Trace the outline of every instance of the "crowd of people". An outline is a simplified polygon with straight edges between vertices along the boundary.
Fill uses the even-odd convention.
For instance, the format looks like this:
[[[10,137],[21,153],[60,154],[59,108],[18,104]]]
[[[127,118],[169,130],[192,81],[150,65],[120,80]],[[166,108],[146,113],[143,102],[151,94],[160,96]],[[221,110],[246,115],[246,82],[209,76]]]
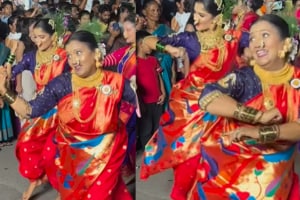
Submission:
[[[300,200],[299,178],[294,168],[297,144],[300,140],[300,52],[300,1],[248,0],[183,0],[165,1],[157,0],[115,1],[95,0],[49,1],[29,0],[23,1],[1,1],[0,22],[0,147],[16,144],[15,151],[19,166],[19,173],[30,182],[21,200],[29,200],[37,187],[47,182],[58,192],[57,200],[86,199],[120,200],[135,199],[135,191],[128,191],[127,184],[135,184],[135,177],[144,179],[168,169],[173,169],[173,186],[169,197],[174,200],[281,199]],[[141,166],[136,165],[136,155],[142,155]],[[136,167],[140,167],[140,174],[136,174]]]

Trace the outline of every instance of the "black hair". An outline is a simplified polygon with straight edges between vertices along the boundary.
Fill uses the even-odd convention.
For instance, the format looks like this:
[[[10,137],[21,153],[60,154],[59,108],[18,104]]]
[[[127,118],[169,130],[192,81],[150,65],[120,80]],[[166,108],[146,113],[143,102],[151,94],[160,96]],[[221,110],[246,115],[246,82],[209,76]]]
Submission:
[[[108,12],[112,12],[111,6],[110,6],[107,4],[103,4],[99,6],[99,13],[101,14],[107,11]]]
[[[13,15],[9,17],[7,23],[7,25],[14,25],[12,24],[16,21],[14,20],[19,20],[20,18],[20,17],[16,15]]]
[[[300,0],[292,0],[292,4],[295,6],[297,2],[298,1]]]
[[[147,8],[149,5],[154,4],[158,5],[160,9],[162,9],[159,5],[156,0],[145,0],[142,6],[143,10]]]
[[[25,48],[24,53],[28,52],[36,48],[36,46],[34,44],[31,40],[29,36],[29,28],[32,24],[36,23],[37,19],[33,18],[20,18],[17,22],[17,32],[21,32],[22,34],[22,35],[20,39],[24,44]]]
[[[289,27],[286,21],[282,18],[277,15],[273,14],[266,14],[262,16],[255,22],[254,22],[252,26],[257,23],[263,21],[265,21],[273,25],[277,30],[279,34],[281,39],[284,40],[286,38],[290,37],[290,34]]]
[[[47,18],[42,18],[44,19],[39,19],[35,24],[33,28],[35,29],[36,28],[40,28],[45,32],[51,35],[53,35],[55,31],[55,25],[56,24],[51,24],[51,20],[53,23],[55,22],[51,19]],[[52,26],[54,25],[54,27]]]
[[[81,19],[82,16],[87,15],[90,17],[91,20],[92,16],[90,12],[86,10],[83,10],[79,12],[78,19]]]
[[[78,41],[86,44],[91,51],[95,51],[96,47],[97,49],[98,47],[95,36],[90,32],[82,30],[78,31],[77,31],[72,34],[67,41],[66,44],[67,45],[72,41]]]
[[[195,0],[194,3],[194,8],[196,3],[202,3],[203,5],[205,10],[209,13],[215,17],[216,16],[220,14],[221,13],[224,6],[223,1],[222,1],[221,5],[217,5],[215,1],[216,0]]]
[[[136,45],[137,43],[136,47],[137,53],[139,49],[139,42],[141,42],[141,40],[142,40],[146,37],[150,36],[151,34],[148,32],[144,30],[139,30],[141,31],[137,31],[136,34]]]
[[[13,9],[13,3],[12,2],[7,0],[8,1],[4,1],[1,5],[3,9],[5,7],[8,5],[12,7]]]
[[[248,0],[247,3],[250,8],[255,12],[259,9],[261,8],[264,3],[264,0]]]

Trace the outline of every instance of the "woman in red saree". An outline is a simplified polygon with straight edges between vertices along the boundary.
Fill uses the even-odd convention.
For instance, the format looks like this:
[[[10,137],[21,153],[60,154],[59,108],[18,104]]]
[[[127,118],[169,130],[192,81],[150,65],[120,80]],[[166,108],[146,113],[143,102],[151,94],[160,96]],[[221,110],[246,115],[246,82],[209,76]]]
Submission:
[[[30,185],[23,195],[23,200],[28,200],[30,197],[35,187],[48,179],[53,186],[55,185],[55,173],[50,166],[54,163],[54,161],[45,157],[43,151],[48,152],[52,152],[54,151],[53,147],[46,146],[46,142],[54,133],[58,123],[57,118],[57,110],[55,106],[54,108],[42,116],[28,120],[24,123],[19,134],[16,146],[16,155],[19,162],[19,170],[22,176],[30,180]],[[36,93],[42,92],[46,84],[59,75],[68,70],[67,59],[66,53],[64,49],[57,47],[57,45],[54,20],[49,19],[41,19],[34,24],[33,32],[35,36],[35,40],[34,41],[38,49],[24,55],[22,60],[12,68],[11,74],[13,78],[25,70],[29,70],[32,74],[37,87]]]
[[[136,96],[129,83],[121,75],[100,69],[100,53],[95,38],[91,33],[84,31],[78,31],[71,35],[70,39],[66,42],[66,49],[68,57],[68,61],[73,70],[71,72],[63,74],[51,81],[39,95],[34,100],[27,102],[6,89],[3,79],[7,78],[5,70],[0,71],[1,76],[0,91],[4,98],[19,115],[26,117],[35,117],[41,115],[57,105],[58,125],[54,137],[51,141],[55,147],[55,166],[57,182],[57,188],[60,194],[61,199],[66,200],[81,199],[108,200],[128,200],[132,199],[121,177],[121,167],[124,160],[127,147],[127,136],[125,128],[125,124],[130,116],[135,110],[135,102]],[[126,113],[122,112],[121,101],[127,102],[129,109]]]
[[[294,53],[287,23],[277,15],[264,15],[250,28],[250,43],[249,47],[256,64],[252,67],[245,67],[235,71],[217,82],[205,86],[199,101],[201,107],[208,111],[205,129],[200,140],[202,157],[201,161],[202,165],[198,170],[198,180],[194,185],[192,196],[196,199],[207,200],[214,199],[222,200],[233,199],[262,199],[266,200],[273,199],[300,200],[300,195],[298,177],[294,170],[295,157],[297,152],[297,143],[300,139],[300,91],[300,69],[289,64],[290,53]]]
[[[205,118],[204,111],[199,108],[198,103],[198,99],[205,84],[218,80],[231,71],[235,63],[235,58],[237,50],[240,33],[231,31],[225,32],[222,28],[222,19],[221,12],[223,4],[222,1],[204,0],[196,0],[194,7],[194,19],[197,33],[182,33],[162,40],[163,45],[172,39],[176,42],[182,44],[188,49],[195,44],[201,45],[201,50],[190,67],[188,75],[174,86],[172,90],[169,102],[169,110],[162,115],[159,128],[145,147],[143,162],[141,168],[141,179],[145,179],[152,175],[169,168],[174,168],[174,183],[171,195],[171,199],[182,200],[186,200],[189,192],[196,177],[196,171],[201,156],[199,143],[201,136]],[[161,43],[158,43],[156,38],[152,37],[144,40],[153,50],[156,46],[170,53],[176,53],[176,49],[168,45],[162,47]]]

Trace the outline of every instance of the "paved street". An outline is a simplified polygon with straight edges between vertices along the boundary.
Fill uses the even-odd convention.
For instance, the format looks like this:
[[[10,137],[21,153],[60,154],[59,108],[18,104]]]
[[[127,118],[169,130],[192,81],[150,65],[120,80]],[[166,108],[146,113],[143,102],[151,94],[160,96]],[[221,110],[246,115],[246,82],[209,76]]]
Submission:
[[[14,146],[10,146],[8,147],[4,147],[0,152],[0,193],[1,195],[0,200],[21,200],[22,192],[27,188],[28,184],[27,180],[23,178],[19,175],[18,168],[18,164],[14,154]],[[165,171],[165,172],[149,178],[147,181],[142,181],[138,179],[139,169],[137,171],[137,177],[136,200],[169,200],[169,193],[171,189],[172,185],[172,170]],[[40,187],[34,192],[34,196],[30,200],[55,200],[57,195],[56,191],[52,189],[49,185],[45,185]],[[296,169],[299,174],[300,170],[300,157],[298,156],[297,160]],[[138,156],[137,165],[139,165],[141,161],[141,156]]]
[[[18,163],[15,156],[14,151],[15,146],[10,146],[6,147],[4,146],[0,152],[0,188],[1,200],[21,200],[22,194],[27,188],[29,184],[27,180],[20,176],[18,169]],[[53,200],[57,197],[57,193],[52,189],[50,185],[44,185],[37,188],[32,199],[30,200]]]

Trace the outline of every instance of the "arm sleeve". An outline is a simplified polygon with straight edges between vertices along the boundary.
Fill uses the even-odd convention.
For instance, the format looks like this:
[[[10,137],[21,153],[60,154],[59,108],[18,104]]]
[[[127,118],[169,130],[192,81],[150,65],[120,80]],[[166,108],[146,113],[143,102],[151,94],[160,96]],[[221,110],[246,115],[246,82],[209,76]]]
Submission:
[[[207,84],[203,90],[199,100],[201,101],[204,98],[209,95],[213,92],[218,91],[229,96],[233,98],[239,102],[243,103],[249,100],[260,93],[261,91],[261,86],[260,82],[258,78],[250,67],[245,67],[240,70],[237,70],[229,74],[215,83]]]
[[[46,113],[58,104],[59,100],[71,92],[70,74],[66,73],[57,77],[51,81],[50,81],[48,85],[45,86],[45,88],[42,93],[38,94],[36,98],[30,101],[29,104],[30,104],[32,109],[31,118],[37,117],[42,115]]]
[[[128,46],[121,48],[115,51],[110,54],[106,55],[103,62],[103,67],[109,67],[113,66],[118,65],[120,61],[124,55]]]
[[[24,55],[21,61],[15,65],[12,69],[12,78],[15,78],[18,74],[23,72],[25,70],[30,70],[32,74],[33,73],[35,66],[35,54],[34,52],[30,52],[25,54]]]
[[[186,50],[189,56],[189,59],[193,61],[200,53],[200,44],[198,40],[197,36],[195,32],[184,32],[177,34],[173,34],[163,37],[159,38],[160,43],[164,45],[168,45],[167,44],[177,47],[184,47]]]

